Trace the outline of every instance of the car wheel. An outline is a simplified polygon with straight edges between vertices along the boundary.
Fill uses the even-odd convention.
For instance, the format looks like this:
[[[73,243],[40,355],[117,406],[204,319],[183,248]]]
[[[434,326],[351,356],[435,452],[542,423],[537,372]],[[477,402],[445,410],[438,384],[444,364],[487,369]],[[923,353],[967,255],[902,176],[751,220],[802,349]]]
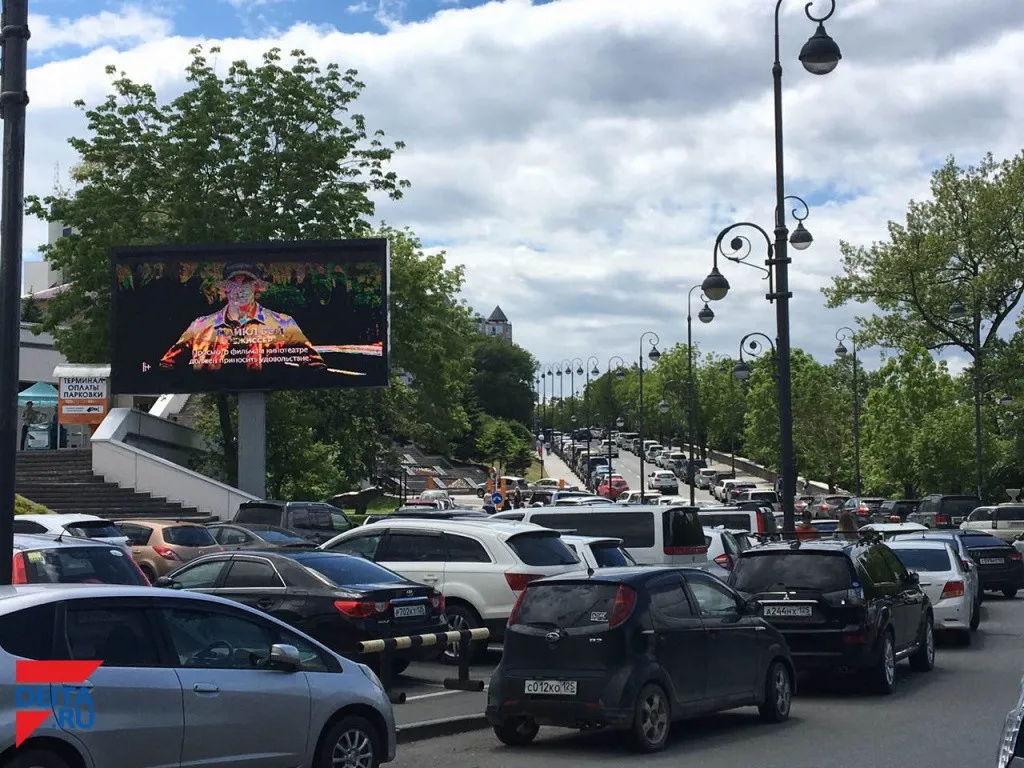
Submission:
[[[475,629],[482,626],[482,621],[471,607],[458,603],[453,604],[449,603],[446,608],[446,613],[450,630],[458,631]],[[487,648],[487,640],[472,642],[470,652],[470,662],[474,663],[481,659]],[[443,655],[446,662],[453,663],[458,663],[459,657],[459,649],[460,643],[448,643]]]
[[[1008,599],[1014,599],[1019,589],[1015,588],[1005,588],[1001,590],[1004,597]]]
[[[505,720],[498,724],[493,725],[493,730],[497,738],[505,745],[515,747],[525,746],[531,743],[536,737],[539,731],[539,725],[531,718],[524,716]]]
[[[360,716],[349,716],[341,719],[331,728],[322,742],[316,763],[316,768],[335,768],[340,765],[349,768],[378,768],[380,762],[379,737],[370,722]]]
[[[793,692],[792,677],[788,668],[782,661],[776,660],[769,667],[765,682],[765,697],[763,703],[758,707],[761,718],[769,722],[780,723],[788,719],[790,712]]]
[[[28,748],[30,749],[16,751],[9,761],[3,763],[4,768],[70,768],[69,764],[59,755],[48,750]]]
[[[925,620],[921,638],[919,640],[919,648],[910,656],[910,665],[915,671],[922,672],[927,672],[933,670],[935,663],[935,648],[933,618],[929,614]]]
[[[971,632],[976,632],[980,624],[981,618],[981,604],[979,599],[974,605],[969,627]]]
[[[883,695],[890,695],[895,689],[895,654],[893,636],[891,632],[887,630],[882,637],[879,655],[872,673],[872,687],[876,693]]]
[[[666,693],[662,687],[653,683],[647,683],[641,690],[634,707],[633,729],[635,746],[642,752],[654,752],[663,749],[667,742],[671,723],[670,709]]]
[[[157,577],[152,567],[146,564],[139,564],[139,568],[151,584],[155,584]]]

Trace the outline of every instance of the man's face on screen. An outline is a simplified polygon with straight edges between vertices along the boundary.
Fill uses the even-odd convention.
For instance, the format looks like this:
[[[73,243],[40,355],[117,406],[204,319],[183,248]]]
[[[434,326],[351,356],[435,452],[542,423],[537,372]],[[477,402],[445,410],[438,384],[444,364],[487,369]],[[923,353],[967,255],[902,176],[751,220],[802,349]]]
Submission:
[[[250,276],[243,274],[235,274],[225,282],[225,287],[226,297],[229,305],[236,307],[244,307],[255,303],[257,296],[256,282]]]

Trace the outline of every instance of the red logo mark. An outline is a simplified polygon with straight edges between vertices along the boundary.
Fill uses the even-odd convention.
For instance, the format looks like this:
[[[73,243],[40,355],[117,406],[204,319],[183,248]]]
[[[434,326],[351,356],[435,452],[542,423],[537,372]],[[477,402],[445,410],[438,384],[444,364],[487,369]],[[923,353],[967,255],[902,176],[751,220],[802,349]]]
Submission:
[[[32,696],[33,687],[44,686],[52,684],[72,684],[84,682],[102,665],[102,661],[85,660],[79,661],[40,661],[18,660],[16,664],[16,684],[18,688],[18,706],[23,698],[27,698],[26,704],[32,708],[20,709],[15,714],[16,734],[16,746],[20,746],[26,740],[53,714],[52,709],[40,709],[39,696]],[[28,693],[27,697],[22,696],[22,690]]]

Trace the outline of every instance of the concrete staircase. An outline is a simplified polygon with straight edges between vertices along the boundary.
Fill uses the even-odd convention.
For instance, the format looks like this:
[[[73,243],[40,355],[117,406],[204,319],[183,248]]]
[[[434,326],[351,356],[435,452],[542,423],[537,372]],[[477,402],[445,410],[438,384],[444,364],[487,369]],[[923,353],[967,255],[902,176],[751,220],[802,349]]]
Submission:
[[[111,519],[142,518],[195,518],[199,521],[206,518],[195,509],[109,483],[92,472],[92,459],[90,450],[68,450],[50,451],[19,451],[16,472],[16,492],[35,502],[45,505],[54,512],[91,514]]]

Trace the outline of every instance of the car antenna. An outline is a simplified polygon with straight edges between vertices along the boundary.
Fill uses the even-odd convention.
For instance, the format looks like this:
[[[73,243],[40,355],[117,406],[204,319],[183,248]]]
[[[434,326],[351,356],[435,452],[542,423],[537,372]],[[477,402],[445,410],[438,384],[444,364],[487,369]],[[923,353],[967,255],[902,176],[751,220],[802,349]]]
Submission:
[[[595,571],[594,571],[593,567],[588,565],[587,571],[588,577],[592,577],[593,576]]]
[[[65,534],[67,531],[67,529],[63,527],[60,529],[60,533],[57,536],[55,540],[57,542],[62,542],[62,538]]]

